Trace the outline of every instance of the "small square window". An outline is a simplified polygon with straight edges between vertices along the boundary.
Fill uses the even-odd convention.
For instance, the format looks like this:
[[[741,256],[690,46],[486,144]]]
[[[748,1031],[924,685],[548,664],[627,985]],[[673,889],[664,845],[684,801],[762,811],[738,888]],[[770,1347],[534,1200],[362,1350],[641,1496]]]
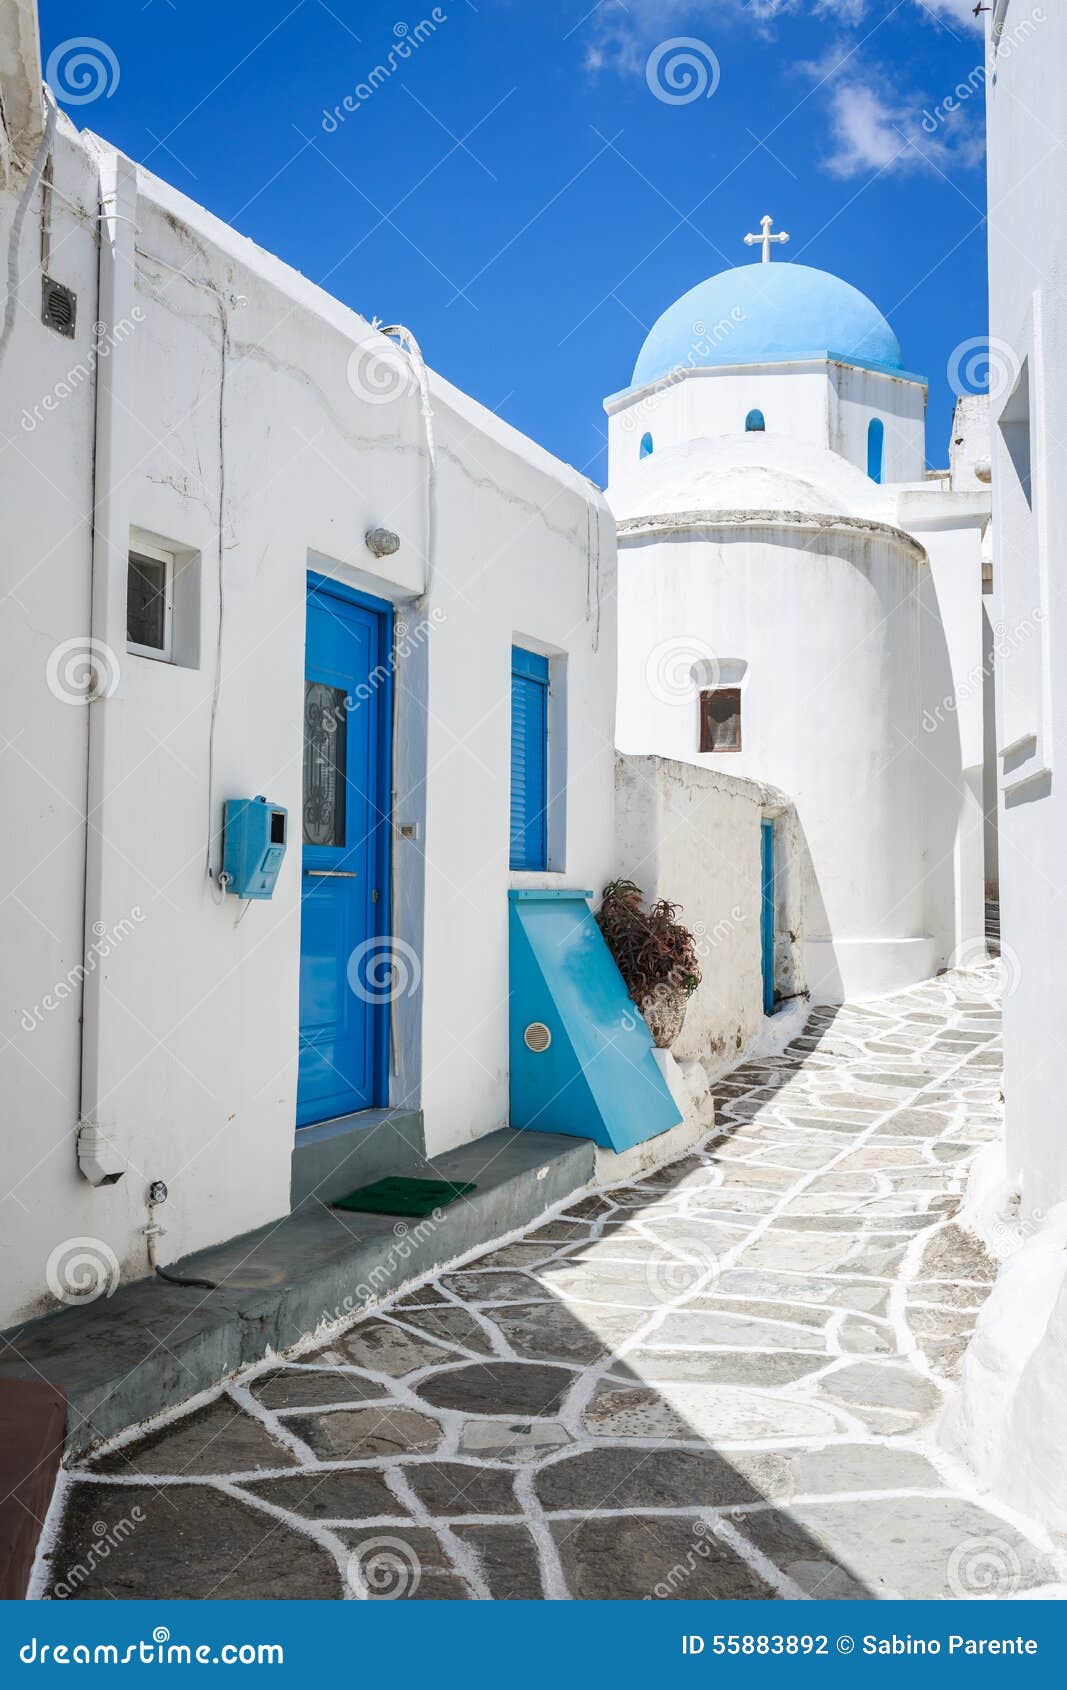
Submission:
[[[700,696],[700,720],[699,751],[704,752],[738,752],[742,749],[741,730],[741,691],[739,687],[722,687],[701,691]]]
[[[127,647],[136,654],[167,660],[171,657],[173,598],[173,555],[162,551],[131,550],[128,557],[127,598]]]

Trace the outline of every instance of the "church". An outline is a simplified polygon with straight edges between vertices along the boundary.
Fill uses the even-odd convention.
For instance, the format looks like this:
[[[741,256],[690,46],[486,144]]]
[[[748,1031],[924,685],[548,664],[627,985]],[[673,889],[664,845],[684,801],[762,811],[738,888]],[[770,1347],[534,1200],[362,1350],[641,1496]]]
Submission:
[[[881,310],[846,280],[802,263],[772,262],[774,247],[790,239],[766,217],[746,242],[762,247],[761,259],[698,282],[661,313],[638,351],[629,385],[604,401],[609,421],[610,503],[618,524],[619,672],[617,743],[621,753],[659,755],[770,787],[762,835],[764,898],[777,930],[764,936],[767,1008],[785,993],[830,1003],[898,990],[983,951],[988,843],[983,817],[993,760],[985,735],[987,618],[983,606],[983,541],[991,506],[984,412],[974,400],[958,404],[947,471],[927,471],[926,380],[908,369],[900,344]],[[795,826],[782,826],[783,796],[795,813]]]

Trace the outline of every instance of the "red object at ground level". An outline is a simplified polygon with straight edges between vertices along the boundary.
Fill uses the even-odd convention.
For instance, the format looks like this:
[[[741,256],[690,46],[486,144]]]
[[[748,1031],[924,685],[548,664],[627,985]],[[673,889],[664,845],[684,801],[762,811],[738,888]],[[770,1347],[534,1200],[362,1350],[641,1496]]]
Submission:
[[[67,1412],[65,1395],[59,1388],[42,1381],[0,1380],[0,1600],[24,1598],[35,1553],[56,1481],[63,1450]]]

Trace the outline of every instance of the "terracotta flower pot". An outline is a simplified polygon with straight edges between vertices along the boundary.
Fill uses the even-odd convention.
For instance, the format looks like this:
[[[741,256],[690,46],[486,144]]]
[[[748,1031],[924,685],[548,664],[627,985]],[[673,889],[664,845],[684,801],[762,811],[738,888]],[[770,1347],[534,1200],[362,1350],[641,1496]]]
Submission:
[[[685,990],[667,985],[660,985],[642,1002],[641,1009],[652,1036],[654,1045],[660,1049],[669,1049],[678,1037],[684,1022],[688,999]]]

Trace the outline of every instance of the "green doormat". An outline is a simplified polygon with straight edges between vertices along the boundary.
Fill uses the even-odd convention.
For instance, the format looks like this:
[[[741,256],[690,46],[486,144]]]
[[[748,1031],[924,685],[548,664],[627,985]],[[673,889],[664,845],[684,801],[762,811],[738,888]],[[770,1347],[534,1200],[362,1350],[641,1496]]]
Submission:
[[[404,1216],[426,1217],[436,1209],[444,1207],[477,1188],[474,1183],[455,1183],[447,1181],[391,1176],[366,1185],[339,1199],[334,1200],[331,1206],[341,1210]]]

